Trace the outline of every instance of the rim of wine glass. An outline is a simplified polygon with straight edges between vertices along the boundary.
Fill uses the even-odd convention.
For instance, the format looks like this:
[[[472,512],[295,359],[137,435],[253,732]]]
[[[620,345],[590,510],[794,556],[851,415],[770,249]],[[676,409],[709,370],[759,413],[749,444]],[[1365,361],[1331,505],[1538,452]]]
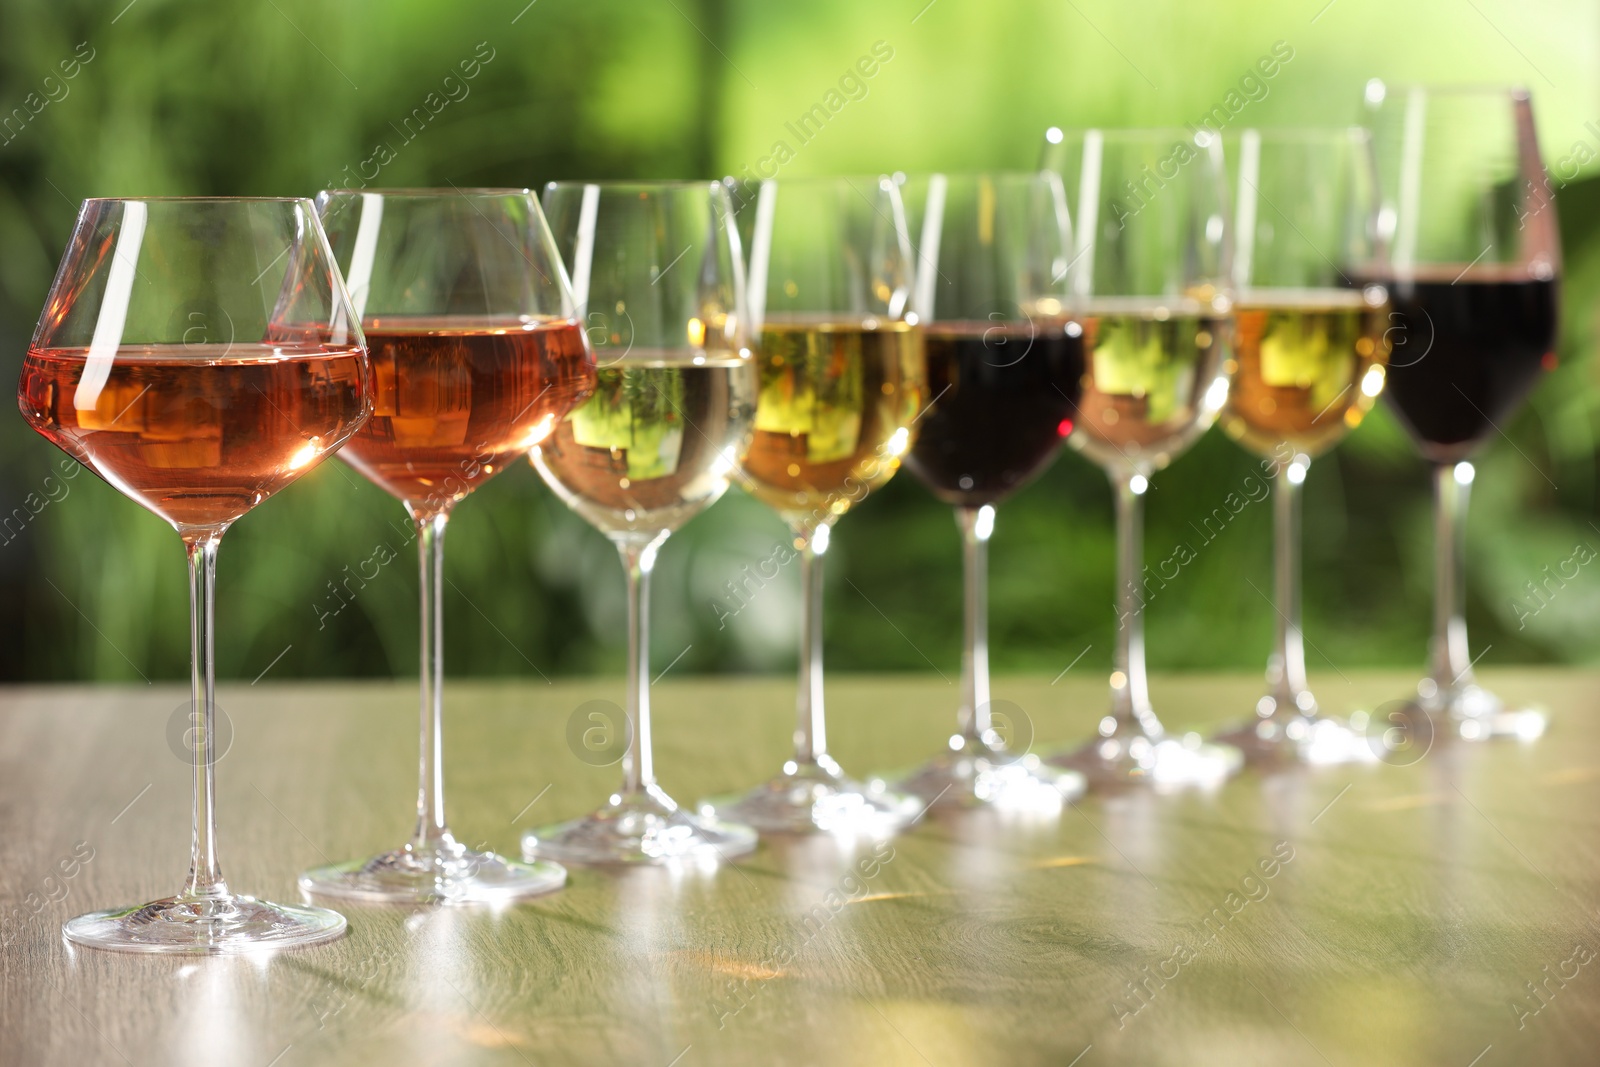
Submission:
[[[1472,95],[1499,96],[1513,100],[1531,100],[1531,91],[1527,86],[1519,84],[1469,83],[1386,82],[1381,79],[1375,78],[1368,81],[1364,90],[1364,96],[1370,106],[1376,106],[1384,102],[1390,94],[1420,91],[1432,96]],[[1374,101],[1371,97],[1372,86],[1380,86],[1385,94]]]
[[[591,186],[610,191],[641,191],[722,188],[722,181],[717,179],[686,179],[634,180],[628,179],[612,180],[558,179],[546,182],[542,188],[545,192],[558,188],[582,188]]]
[[[443,199],[461,196],[481,196],[490,197],[513,196],[533,196],[532,188],[525,187],[413,187],[391,188],[353,188],[339,187],[319,190],[317,196],[334,196],[377,195],[387,198],[418,199]]]
[[[1200,135],[1220,136],[1220,131],[1207,126],[1109,127],[1090,126],[1076,127],[1065,127],[1053,125],[1046,128],[1046,140],[1052,145],[1064,143],[1069,136],[1079,140],[1089,132],[1099,133],[1103,141],[1127,142],[1168,140],[1193,141]]]
[[[972,181],[985,178],[1024,181],[1038,181],[1058,174],[1053,169],[1044,167],[1034,169],[952,170],[898,171],[888,177],[900,184],[916,180],[925,180],[934,176],[941,176],[952,181]]]
[[[179,202],[210,203],[312,203],[312,197],[242,196],[124,196],[120,197],[85,197],[82,203]]]
[[[729,185],[757,185],[769,182],[782,186],[810,185],[819,186],[831,184],[852,184],[859,182],[878,184],[883,182],[896,183],[896,174],[903,175],[901,171],[887,172],[837,175],[812,175],[787,178],[745,179],[730,175],[720,181]]]

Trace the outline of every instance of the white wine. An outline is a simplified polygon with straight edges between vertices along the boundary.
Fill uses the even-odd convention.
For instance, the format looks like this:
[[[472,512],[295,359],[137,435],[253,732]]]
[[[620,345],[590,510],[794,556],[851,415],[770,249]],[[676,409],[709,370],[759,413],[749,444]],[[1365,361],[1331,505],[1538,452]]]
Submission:
[[[815,525],[838,517],[893,475],[913,441],[914,422],[925,400],[926,373],[922,333],[919,327],[900,321],[793,318],[768,321],[762,332],[759,356],[760,386],[753,440],[744,463],[748,490],[792,524]]]
[[[716,362],[646,358],[635,352],[626,361],[598,370],[594,393],[588,401],[570,413],[530,455],[534,466],[563,502],[602,532],[615,540],[648,539],[673,531],[720,498],[735,475],[749,442],[755,411],[757,368],[747,361]]]
[[[1211,426],[1221,405],[1222,352],[1229,320],[1193,298],[1101,298],[1075,317],[1084,330],[1085,372],[1079,419],[1069,442],[1103,467],[1131,467],[1146,471],[1163,468]]]
[[[1284,444],[1313,457],[1327,450],[1360,422],[1383,388],[1388,345],[1384,336],[1387,323],[1386,304],[1371,305],[1360,289],[1319,289],[1315,290],[1264,290],[1243,294],[1235,308],[1234,363],[1229,399],[1221,419],[1223,430],[1257,455],[1270,457]]]

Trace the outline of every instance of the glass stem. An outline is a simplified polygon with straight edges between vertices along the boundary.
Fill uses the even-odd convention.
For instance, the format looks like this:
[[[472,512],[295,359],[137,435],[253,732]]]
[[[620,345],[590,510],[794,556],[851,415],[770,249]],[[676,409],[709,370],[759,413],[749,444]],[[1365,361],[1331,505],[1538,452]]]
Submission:
[[[1111,475],[1116,499],[1117,550],[1117,601],[1118,623],[1112,680],[1112,714],[1116,721],[1115,735],[1141,734],[1159,740],[1163,731],[1149,703],[1144,651],[1143,600],[1139,583],[1142,566],[1142,492],[1134,490],[1135,479],[1142,483],[1147,480],[1141,474],[1121,472]]]
[[[1431,651],[1430,673],[1440,692],[1471,684],[1473,679],[1471,668],[1464,608],[1465,562],[1465,520],[1469,498],[1470,478],[1457,478],[1457,465],[1439,464],[1434,469],[1436,501],[1435,588],[1435,615]]]
[[[649,593],[650,577],[659,548],[665,539],[665,535],[647,543],[617,542],[627,580],[628,659],[626,712],[630,735],[628,751],[623,761],[624,780],[623,797],[631,797],[650,791],[654,785],[649,696]]]
[[[444,678],[444,649],[442,628],[443,550],[448,512],[416,518],[419,559],[420,615],[420,723],[418,821],[412,847],[417,850],[435,848],[450,841],[450,834],[446,824],[442,750],[442,689]]]
[[[987,543],[993,528],[993,509],[986,505],[980,508],[962,507],[956,509],[956,520],[962,536],[963,548],[964,588],[963,704],[959,716],[961,735],[969,744],[980,744],[991,729],[989,667],[987,643]]]
[[[823,687],[823,559],[828,545],[829,527],[821,526],[814,529],[796,529],[796,540],[800,543],[801,633],[795,740],[795,761],[802,766],[814,765],[827,760],[825,717]]]
[[[216,561],[221,531],[209,531],[186,538],[191,614],[191,757],[194,762],[193,830],[191,871],[183,895],[193,898],[221,898],[230,895],[217,858],[214,774],[215,751],[214,640],[214,604]]]
[[[1276,630],[1274,651],[1269,658],[1267,675],[1274,699],[1274,717],[1281,718],[1300,715],[1311,710],[1300,706],[1301,695],[1307,691],[1304,649],[1301,620],[1301,521],[1300,490],[1308,465],[1298,456],[1295,461],[1278,469],[1274,491],[1274,595]],[[1298,482],[1290,473],[1296,466],[1301,473]]]

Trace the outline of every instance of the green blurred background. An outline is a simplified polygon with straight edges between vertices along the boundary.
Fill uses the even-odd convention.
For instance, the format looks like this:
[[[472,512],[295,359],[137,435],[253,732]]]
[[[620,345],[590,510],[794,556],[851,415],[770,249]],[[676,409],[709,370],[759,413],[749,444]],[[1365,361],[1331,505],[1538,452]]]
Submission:
[[[1365,79],[1520,82],[1533,88],[1547,163],[1565,178],[1600,153],[1600,11],[1590,0],[1410,0],[1160,0],[958,0],[773,4],[747,0],[384,0],[270,0],[258,5],[169,0],[7,0],[0,24],[0,380],[13,381],[81,197],[138,194],[299,194],[364,179],[375,185],[538,185],[555,177],[708,176],[759,170],[779,139],[792,151],[782,175],[1032,165],[1046,125],[1176,124],[1200,119],[1281,40],[1294,54],[1237,125],[1355,122]],[[182,550],[172,530],[90,475],[46,481],[63,457],[13,415],[0,418],[0,552],[0,679],[120,681],[185,677],[189,643]],[[1469,622],[1486,663],[1591,661],[1600,656],[1600,569],[1586,568],[1534,616],[1523,586],[1600,537],[1597,527],[1593,299],[1600,282],[1600,184],[1578,177],[1559,190],[1568,269],[1560,366],[1481,457],[1470,526]],[[338,463],[328,463],[237,524],[224,543],[219,576],[218,673],[235,679],[404,675],[416,669],[416,576],[401,507]],[[548,676],[622,670],[623,583],[613,550],[518,465],[459,508],[448,539],[447,664],[451,674]],[[1431,544],[1427,471],[1382,409],[1311,473],[1305,496],[1306,609],[1311,671],[1423,663],[1430,614]],[[1111,498],[1103,475],[1070,453],[1001,511],[992,551],[992,643],[997,670],[1058,672],[1106,670],[1113,631]],[[959,671],[959,550],[950,513],[902,475],[839,525],[830,553],[826,653],[832,670]],[[764,508],[736,491],[667,544],[656,576],[654,669],[767,671],[793,666],[799,580],[792,566],[719,629],[727,582],[770,554],[784,531]],[[1272,631],[1269,555],[1270,508],[1249,506],[1146,613],[1153,668],[1260,668]],[[1256,464],[1216,431],[1156,480],[1147,519],[1149,560],[1163,558]],[[788,128],[876,46],[893,54],[805,145]],[[328,589],[386,543],[401,554],[335,616]]]

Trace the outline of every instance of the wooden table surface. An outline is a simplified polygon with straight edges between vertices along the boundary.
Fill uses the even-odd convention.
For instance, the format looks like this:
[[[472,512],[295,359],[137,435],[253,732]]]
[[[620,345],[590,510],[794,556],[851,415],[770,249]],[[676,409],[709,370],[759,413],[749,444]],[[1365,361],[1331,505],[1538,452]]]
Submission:
[[[1600,674],[1530,670],[1485,674],[1501,693],[1541,701],[1553,711],[1552,730],[1537,742],[1436,748],[1419,763],[1242,775],[1214,793],[1087,798],[1047,822],[971,817],[928,822],[877,850],[810,838],[777,842],[714,874],[575,870],[565,891],[508,910],[349,908],[350,934],[337,944],[259,959],[138,957],[65,947],[58,926],[70,914],[171,894],[187,871],[188,773],[165,736],[185,693],[174,686],[0,690],[0,941],[0,1064],[270,1065],[345,1064],[1061,1064],[1442,1064],[1456,1067],[1600,1062]],[[292,900],[298,870],[401,843],[414,807],[415,692],[406,684],[233,685],[220,692],[235,738],[218,766],[223,870],[239,891]],[[585,700],[619,698],[618,679],[554,683],[452,683],[446,690],[450,820],[461,838],[513,852],[521,827],[583,813],[613,788],[619,768],[589,766],[568,750],[567,718]],[[657,755],[663,785],[682,801],[751,784],[784,758],[792,693],[789,679],[670,679],[657,688]],[[955,687],[936,677],[839,677],[828,684],[835,754],[856,773],[915,764],[950,733]],[[1084,736],[1105,705],[1101,681],[1074,673],[1061,680],[1001,678],[995,695],[1021,707],[1045,750]],[[1259,692],[1256,677],[1157,677],[1153,695],[1171,728],[1208,730],[1244,713]],[[1316,678],[1325,707],[1338,712],[1395,698],[1415,679],[1403,672]]]

